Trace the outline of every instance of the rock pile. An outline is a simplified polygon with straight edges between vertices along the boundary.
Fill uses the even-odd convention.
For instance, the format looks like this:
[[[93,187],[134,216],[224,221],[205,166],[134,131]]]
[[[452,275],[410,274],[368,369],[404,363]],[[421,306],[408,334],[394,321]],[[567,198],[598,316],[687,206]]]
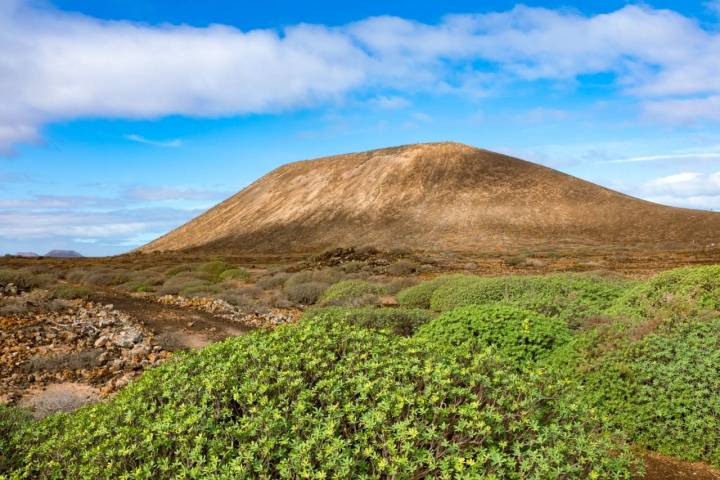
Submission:
[[[125,314],[114,309],[112,305],[103,305],[76,301],[67,303],[67,308],[59,312],[47,312],[6,317],[0,317],[0,397],[12,404],[19,399],[23,391],[29,388],[58,382],[79,381],[102,387],[101,392],[106,395],[120,388],[146,367],[156,364],[169,356],[154,340],[152,334]]]
[[[0,285],[0,298],[2,297],[11,296],[15,296],[19,294],[19,290],[17,286],[13,283],[9,283],[5,285]]]
[[[249,311],[220,299],[202,297],[192,298],[170,295],[166,295],[154,299],[161,304],[172,305],[206,312],[227,320],[238,323],[247,327],[271,329],[278,325],[296,321],[300,316],[302,312],[298,309],[267,309],[267,311]]]

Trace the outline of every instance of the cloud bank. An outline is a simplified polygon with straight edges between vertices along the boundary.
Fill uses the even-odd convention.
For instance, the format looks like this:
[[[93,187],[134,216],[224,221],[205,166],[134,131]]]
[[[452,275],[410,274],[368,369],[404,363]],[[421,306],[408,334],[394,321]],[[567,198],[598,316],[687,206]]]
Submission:
[[[717,121],[720,91],[720,34],[703,28],[697,21],[672,11],[631,5],[610,13],[586,16],[570,11],[519,6],[507,12],[448,16],[435,25],[394,17],[373,17],[339,27],[299,24],[280,30],[242,31],[230,26],[147,25],[123,21],[106,21],[81,15],[34,7],[21,0],[6,0],[0,7],[0,149],[7,152],[16,144],[40,140],[42,126],[55,121],[91,117],[146,119],[178,114],[205,117],[275,112],[337,101],[353,93],[369,94],[388,107],[399,106],[392,89],[484,95],[500,84],[544,80],[567,82],[584,75],[611,74],[617,90],[637,101],[647,117],[673,122]]]

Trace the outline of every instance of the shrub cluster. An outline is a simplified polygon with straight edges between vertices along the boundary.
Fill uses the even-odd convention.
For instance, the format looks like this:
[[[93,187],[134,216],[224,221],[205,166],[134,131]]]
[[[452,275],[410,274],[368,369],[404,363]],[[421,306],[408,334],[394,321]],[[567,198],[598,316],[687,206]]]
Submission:
[[[451,283],[457,286],[464,284],[464,282],[473,280],[478,277],[462,275],[451,275],[438,277],[433,279],[405,289],[401,291],[397,294],[397,299],[401,305],[411,308],[429,309],[432,296],[437,289],[447,284]]]
[[[32,420],[29,412],[13,407],[6,406],[0,403],[0,475],[21,461],[17,457],[19,450],[20,437],[23,430],[28,427]]]
[[[10,450],[18,453],[7,474],[13,479],[108,478],[374,478],[629,478],[632,466],[627,450],[603,432],[593,412],[555,401],[561,387],[533,373],[521,374],[490,355],[443,356],[426,343],[319,318],[314,321],[231,339],[148,371],[111,400],[74,413],[53,415],[12,437]]]
[[[488,304],[462,307],[444,313],[420,328],[416,336],[429,341],[436,345],[460,349],[466,349],[472,352],[482,351],[488,347],[493,347],[502,355],[517,365],[525,365],[547,357],[557,348],[570,340],[570,333],[564,321],[507,305]]]
[[[431,308],[438,311],[447,311],[461,306],[500,302],[514,305],[546,315],[558,317],[573,323],[580,323],[584,318],[603,314],[621,296],[628,285],[627,281],[590,275],[570,274],[557,274],[545,276],[512,276],[487,278],[479,277],[466,277],[447,282],[435,290],[431,298]]]
[[[574,341],[569,349],[558,351],[563,357],[559,363],[570,367],[568,374],[580,384],[575,396],[605,415],[611,426],[626,433],[636,444],[660,453],[694,461],[703,460],[720,467],[720,398],[717,394],[720,390],[720,319],[709,321],[692,321],[673,322],[658,326],[655,331],[635,341],[627,339],[613,345],[599,344],[594,332],[589,332]],[[600,356],[593,349],[602,351]]]
[[[311,281],[306,283],[291,284],[285,288],[285,292],[288,299],[293,302],[304,305],[310,305],[315,304],[326,289],[329,286],[325,283]]]
[[[639,318],[662,317],[685,318],[709,313],[711,314],[720,312],[720,265],[680,268],[661,273],[646,281],[640,283],[628,290],[618,299],[608,312],[613,315]]]
[[[19,291],[27,291],[40,285],[40,281],[37,276],[27,271],[11,269],[0,269],[0,287],[4,287],[9,284],[14,284]]]
[[[358,308],[330,307],[307,310],[302,318],[309,320],[320,317],[333,321],[343,321],[361,327],[376,329],[388,329],[397,335],[410,336],[421,326],[433,318],[433,313],[427,310],[398,308],[376,308],[372,307]]]
[[[351,303],[355,300],[360,299],[367,295],[373,296],[385,293],[385,286],[363,280],[345,280],[334,284],[324,291],[319,300],[321,304],[329,305],[330,304],[346,304]]]

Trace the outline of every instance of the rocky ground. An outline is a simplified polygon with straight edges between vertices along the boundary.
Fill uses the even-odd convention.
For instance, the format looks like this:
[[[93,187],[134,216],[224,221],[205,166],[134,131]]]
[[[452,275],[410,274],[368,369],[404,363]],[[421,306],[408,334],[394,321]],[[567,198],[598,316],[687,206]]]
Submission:
[[[250,328],[263,328],[270,329],[282,324],[296,321],[303,312],[299,309],[266,309],[266,311],[250,311],[230,304],[223,300],[211,298],[187,298],[169,295],[158,297],[152,297],[160,304],[176,306],[182,308],[202,311],[241,325]]]
[[[101,396],[108,395],[123,386],[146,367],[154,365],[169,357],[169,353],[157,344],[151,331],[138,324],[128,315],[117,310],[113,306],[81,301],[64,302],[63,310],[55,312],[46,312],[0,317],[0,398],[7,403],[19,403],[25,392],[31,389],[58,383],[78,382],[98,387]]]
[[[264,309],[260,311],[248,311],[221,300],[206,298],[186,298],[168,295],[161,297],[109,293],[96,296],[94,302],[54,300],[22,313],[0,316],[0,402],[25,405],[41,416],[57,411],[68,411],[110,395],[125,385],[146,368],[156,365],[171,356],[173,351],[198,348],[231,336],[241,335],[254,328],[270,328],[297,320],[302,312],[298,309]],[[26,305],[35,301],[35,297],[11,287],[2,289],[0,294],[7,300]]]

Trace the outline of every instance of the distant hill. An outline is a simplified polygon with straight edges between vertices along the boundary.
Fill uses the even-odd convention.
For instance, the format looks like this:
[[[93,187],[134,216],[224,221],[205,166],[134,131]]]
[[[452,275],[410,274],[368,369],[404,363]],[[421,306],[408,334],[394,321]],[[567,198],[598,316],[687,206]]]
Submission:
[[[72,258],[84,257],[81,254],[73,250],[52,250],[43,255],[46,257]]]
[[[25,257],[30,258],[39,257],[39,254],[38,254],[34,252],[19,252],[14,255],[20,257]]]
[[[538,247],[555,248],[583,246],[648,246],[666,248],[688,248],[720,243],[720,213],[667,207],[631,197],[537,164],[457,143],[436,143],[411,145],[302,161],[281,166],[207,212],[141,248],[143,252],[176,250],[231,251],[260,253],[313,252],[329,247],[371,245],[382,248],[407,248],[415,250],[483,251],[504,251]]]

